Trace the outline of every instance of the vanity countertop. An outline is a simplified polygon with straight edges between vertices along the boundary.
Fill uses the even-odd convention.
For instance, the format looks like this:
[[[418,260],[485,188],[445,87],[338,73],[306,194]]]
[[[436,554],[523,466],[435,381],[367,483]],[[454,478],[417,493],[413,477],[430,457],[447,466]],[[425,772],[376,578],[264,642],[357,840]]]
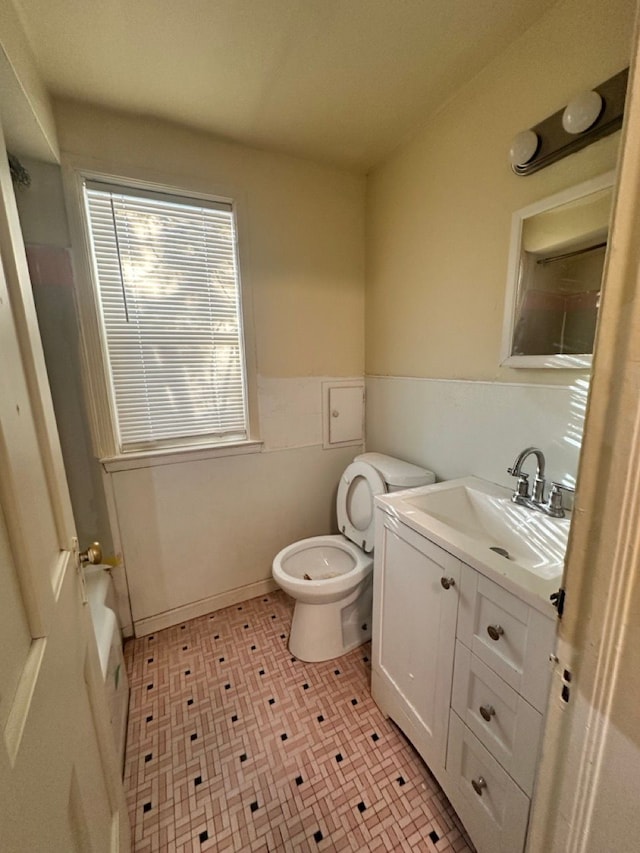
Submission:
[[[561,584],[570,522],[570,513],[563,519],[552,518],[542,512],[513,504],[511,500],[512,490],[475,477],[467,477],[378,496],[375,504],[388,515],[387,526],[395,522],[404,524],[441,547],[538,610],[550,616],[556,613],[550,601],[550,595],[558,590]],[[508,553],[508,557],[491,549],[497,548]]]

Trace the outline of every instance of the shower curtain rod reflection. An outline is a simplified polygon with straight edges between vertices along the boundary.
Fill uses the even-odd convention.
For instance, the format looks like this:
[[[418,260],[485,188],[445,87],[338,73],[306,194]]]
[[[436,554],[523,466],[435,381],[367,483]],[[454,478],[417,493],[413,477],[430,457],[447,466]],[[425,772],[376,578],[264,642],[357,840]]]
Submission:
[[[562,254],[556,256],[538,259],[536,263],[541,265],[545,265],[591,252],[607,246],[607,241],[603,241],[595,245]]]

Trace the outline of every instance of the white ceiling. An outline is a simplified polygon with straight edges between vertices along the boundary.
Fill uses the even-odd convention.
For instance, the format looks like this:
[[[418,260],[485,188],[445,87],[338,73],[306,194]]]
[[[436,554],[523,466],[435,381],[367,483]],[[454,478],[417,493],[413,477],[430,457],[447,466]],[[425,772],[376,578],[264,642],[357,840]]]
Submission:
[[[549,8],[556,0],[14,0],[50,93],[177,121],[250,145],[279,150],[364,171],[385,157],[434,110]]]

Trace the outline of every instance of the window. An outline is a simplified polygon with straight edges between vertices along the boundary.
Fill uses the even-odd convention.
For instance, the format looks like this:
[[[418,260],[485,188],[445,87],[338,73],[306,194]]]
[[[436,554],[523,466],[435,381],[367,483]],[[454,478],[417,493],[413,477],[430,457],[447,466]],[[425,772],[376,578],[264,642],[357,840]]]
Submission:
[[[120,453],[182,446],[236,442],[248,439],[246,386],[234,215],[231,204],[108,185],[97,181],[85,181],[84,195],[104,344]]]

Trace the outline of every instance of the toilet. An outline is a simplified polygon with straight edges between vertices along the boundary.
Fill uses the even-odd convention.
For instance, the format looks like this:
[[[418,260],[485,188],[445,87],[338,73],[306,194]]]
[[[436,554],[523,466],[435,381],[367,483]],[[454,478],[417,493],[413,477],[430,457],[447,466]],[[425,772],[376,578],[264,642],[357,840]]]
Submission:
[[[374,497],[380,494],[433,483],[435,479],[433,472],[380,453],[365,453],[356,457],[343,473],[339,483],[337,495],[337,520],[341,534],[312,537],[293,543],[279,552],[273,561],[272,575],[278,586],[296,600],[289,639],[289,649],[294,656],[303,661],[316,662],[337,658],[371,638],[371,624],[374,528]]]

